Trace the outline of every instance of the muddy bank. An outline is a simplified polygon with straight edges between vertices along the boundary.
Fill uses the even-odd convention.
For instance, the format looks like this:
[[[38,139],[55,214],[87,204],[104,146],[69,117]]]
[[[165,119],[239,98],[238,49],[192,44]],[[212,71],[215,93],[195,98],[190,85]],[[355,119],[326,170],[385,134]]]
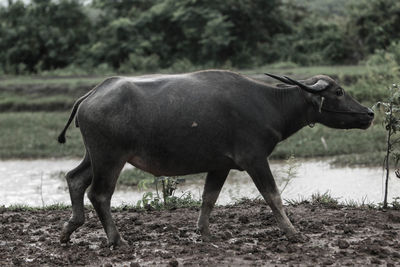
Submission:
[[[128,243],[127,247],[114,250],[107,249],[105,235],[97,218],[93,211],[86,210],[87,223],[73,236],[71,245],[61,246],[58,241],[58,236],[62,223],[70,216],[70,211],[30,211],[13,212],[3,209],[0,213],[0,261],[3,266],[17,265],[24,266],[76,266],[80,265],[93,266],[143,266],[151,265],[166,266],[235,266],[240,265],[247,266],[304,264],[305,265],[362,265],[379,264],[391,266],[400,264],[400,211],[382,211],[344,207],[326,207],[307,204],[287,207],[289,216],[296,227],[311,239],[305,244],[289,242],[278,229],[270,210],[261,202],[247,202],[230,206],[217,207],[214,211],[211,222],[211,228],[215,240],[204,243],[196,232],[195,224],[198,214],[197,208],[190,208],[165,211],[143,211],[133,210],[115,211],[113,214],[122,235]]]

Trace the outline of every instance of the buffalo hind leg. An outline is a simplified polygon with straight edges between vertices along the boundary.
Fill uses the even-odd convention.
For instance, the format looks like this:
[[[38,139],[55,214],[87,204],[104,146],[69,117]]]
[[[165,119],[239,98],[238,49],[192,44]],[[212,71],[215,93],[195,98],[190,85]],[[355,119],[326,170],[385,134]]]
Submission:
[[[210,238],[209,221],[210,214],[213,208],[229,172],[229,168],[228,170],[224,170],[212,171],[207,174],[206,180],[202,197],[202,204],[200,214],[198,220],[197,226],[199,231],[204,238]]]
[[[91,163],[90,158],[88,153],[86,153],[85,157],[79,165],[74,169],[67,173],[66,178],[69,190],[71,200],[72,208],[72,215],[68,222],[64,224],[60,237],[60,242],[65,243],[69,242],[71,234],[84,223],[85,218],[84,213],[84,194],[88,186],[90,185],[92,177]]]
[[[272,210],[279,226],[281,230],[283,230],[288,238],[295,241],[304,241],[305,237],[298,233],[290,221],[285,212],[283,206],[281,198],[280,193],[277,187],[273,176],[270,170],[268,163],[267,164],[264,158],[263,160],[253,161],[251,165],[247,166],[246,170],[251,177],[259,191]]]
[[[105,231],[109,242],[109,246],[117,247],[124,244],[112,218],[110,205],[111,203],[111,198],[114,192],[116,183],[119,175],[125,163],[126,162],[120,159],[119,155],[108,154],[104,153],[104,155],[95,155],[91,152],[92,163],[93,167],[93,175],[92,184],[88,192],[88,196],[93,205]]]

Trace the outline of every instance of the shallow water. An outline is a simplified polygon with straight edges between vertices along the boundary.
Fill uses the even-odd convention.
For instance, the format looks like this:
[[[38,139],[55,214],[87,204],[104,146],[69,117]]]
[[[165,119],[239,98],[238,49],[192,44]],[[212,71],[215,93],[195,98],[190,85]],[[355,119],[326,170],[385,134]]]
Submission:
[[[354,168],[344,167],[331,167],[328,160],[302,160],[296,170],[297,174],[288,184],[282,195],[282,199],[296,199],[309,198],[314,193],[318,192],[323,193],[327,191],[341,202],[352,200],[359,202],[374,203],[382,202],[383,196],[383,178],[384,174],[381,168],[358,167]],[[45,159],[41,160],[14,160],[0,161],[0,205],[6,205],[23,204],[31,206],[40,206],[58,203],[70,204],[69,195],[65,179],[58,178],[60,172],[67,172],[79,164],[79,160],[73,159]],[[250,178],[245,172],[231,171],[218,200],[217,204],[225,204],[232,203],[243,197],[252,198],[258,197],[259,193]],[[141,199],[144,192],[134,187],[129,188],[118,188],[113,196],[112,205],[117,206],[124,204],[134,204]],[[184,192],[189,192],[196,198],[200,198],[204,183],[204,179],[194,180],[188,180],[179,186],[175,195],[180,196]],[[282,186],[282,179],[287,176],[284,172],[289,168],[285,161],[271,161],[271,168],[276,178],[277,183]],[[389,198],[390,202],[393,198],[400,195],[400,180],[393,175],[389,182]],[[89,203],[86,197],[85,203]]]

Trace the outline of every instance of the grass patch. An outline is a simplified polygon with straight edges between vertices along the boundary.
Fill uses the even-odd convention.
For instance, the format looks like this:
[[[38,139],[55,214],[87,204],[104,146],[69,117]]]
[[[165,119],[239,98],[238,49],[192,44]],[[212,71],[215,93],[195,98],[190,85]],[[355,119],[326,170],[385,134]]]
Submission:
[[[367,66],[363,65],[347,65],[325,66],[300,66],[300,67],[293,63],[289,62],[280,62],[260,67],[247,70],[240,70],[241,73],[249,75],[260,74],[266,72],[273,72],[277,74],[293,75],[294,77],[303,78],[321,74],[342,78],[350,76],[362,76],[367,75],[369,71]]]
[[[311,199],[311,204],[328,206],[331,207],[337,207],[339,203],[338,199],[332,197],[328,191],[326,192],[321,194],[320,192],[312,194]]]
[[[27,211],[31,212],[33,211],[37,211],[60,210],[68,210],[72,208],[70,207],[72,206],[60,203],[58,203],[56,204],[49,205],[42,207],[35,207],[22,204],[11,205],[6,208],[3,206],[0,207],[0,209],[15,212],[20,212]]]
[[[70,109],[74,101],[97,84],[104,80],[108,76],[86,77],[54,77],[32,76],[13,76],[0,79],[0,111],[37,111],[42,110],[46,111],[65,110]],[[319,74],[326,74],[338,79],[350,94],[360,101],[371,104],[383,99],[387,96],[387,91],[385,86],[397,81],[391,81],[387,75],[382,74],[386,69],[375,68],[379,71],[372,72],[370,68],[364,65],[346,66],[327,66],[299,67],[290,62],[281,62],[274,64],[248,70],[237,70],[240,72],[252,76],[257,79],[271,81],[263,73],[268,71],[273,73],[289,75],[296,78],[306,78]],[[165,70],[160,73],[171,73],[171,70]],[[135,73],[127,76],[141,75],[139,73]]]
[[[0,114],[0,159],[21,158],[38,158],[61,157],[81,157],[84,153],[84,146],[78,129],[74,127],[70,127],[67,136],[67,144],[62,145],[57,142],[57,137],[59,133],[63,128],[69,116],[69,112],[5,112]]]
[[[156,188],[155,187],[155,180],[153,181],[156,177],[153,175],[136,168],[132,168],[134,169],[127,169],[122,171],[119,177],[118,181],[118,185],[125,186],[141,186],[141,182],[145,180],[150,181],[152,181],[145,184],[146,188],[148,186]],[[204,179],[206,175],[206,173],[200,173],[198,174],[193,174],[182,176],[179,177],[179,183],[187,181],[185,180],[196,179]]]
[[[381,157],[376,158],[377,152],[385,151],[385,138],[386,134],[384,129],[379,125],[375,125],[366,130],[360,130],[356,129],[350,130],[342,130],[332,129],[322,125],[317,125],[313,128],[306,127],[291,137],[279,144],[271,156],[272,159],[283,159],[288,158],[292,154],[296,157],[317,157],[346,155],[348,158],[342,158],[342,165],[348,159],[353,158],[347,163],[357,163],[357,156],[354,154],[360,154],[364,155],[364,160],[361,164],[367,163],[370,165],[379,165],[382,161]]]
[[[6,96],[2,95],[0,98],[0,111],[47,111],[66,110],[70,110],[77,98],[66,94],[62,95],[57,95],[43,96],[37,97],[30,95],[15,95],[9,94]]]
[[[128,186],[137,186],[140,182],[141,181],[147,179],[152,179],[155,177],[149,173],[148,173],[136,168],[132,168],[134,169],[129,169],[122,171],[118,179],[118,183],[119,185]]]
[[[63,85],[63,87],[73,88],[79,86],[86,85],[90,85],[100,83],[105,78],[104,76],[90,77],[53,77],[31,76],[7,76],[0,79],[0,87],[3,87],[19,85]]]
[[[319,192],[312,194],[311,198],[307,198],[301,197],[298,199],[285,199],[285,203],[292,206],[305,205],[310,205],[323,206],[331,208],[340,208],[344,207],[348,208],[367,209],[376,209],[383,210],[383,203],[379,203],[375,204],[376,203],[367,202],[365,197],[359,201],[355,200],[348,199],[341,202],[336,198],[332,197],[328,191],[324,193],[319,193]],[[395,197],[388,205],[387,209],[392,210],[400,210],[400,197]]]

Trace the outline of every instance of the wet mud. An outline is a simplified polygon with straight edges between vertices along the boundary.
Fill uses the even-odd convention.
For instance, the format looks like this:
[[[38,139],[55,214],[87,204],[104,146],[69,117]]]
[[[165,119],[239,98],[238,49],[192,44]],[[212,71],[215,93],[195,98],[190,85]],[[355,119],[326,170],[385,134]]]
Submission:
[[[115,250],[109,248],[103,229],[93,210],[86,210],[86,223],[72,237],[72,242],[67,245],[61,245],[58,240],[62,224],[70,217],[70,210],[31,211],[10,211],[6,209],[0,209],[0,266],[236,266],[305,265],[313,266],[320,265],[342,266],[347,265],[375,265],[396,266],[400,265],[400,211],[391,210],[385,211],[345,207],[332,207],[307,204],[286,207],[289,216],[296,228],[309,237],[309,241],[302,243],[290,242],[277,227],[274,217],[267,205],[259,201],[250,201],[234,205],[217,207],[213,212],[210,227],[214,237],[205,243],[196,232],[196,222],[199,208],[189,208],[161,211],[143,211],[132,209],[114,211],[113,214],[121,234],[129,245]]]

